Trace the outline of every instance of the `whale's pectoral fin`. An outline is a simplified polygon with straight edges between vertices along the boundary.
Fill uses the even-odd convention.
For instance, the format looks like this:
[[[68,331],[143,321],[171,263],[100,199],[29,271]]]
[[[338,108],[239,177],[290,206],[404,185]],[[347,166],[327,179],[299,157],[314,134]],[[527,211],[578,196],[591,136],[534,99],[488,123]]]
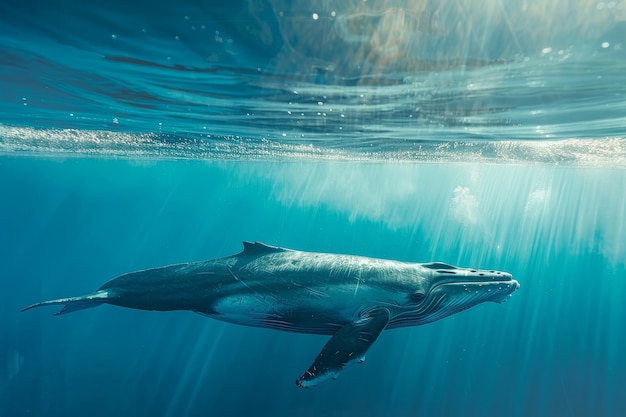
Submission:
[[[388,323],[390,318],[390,311],[385,308],[376,308],[357,321],[345,325],[328,341],[307,371],[296,381],[296,385],[306,388],[316,385],[330,378],[335,378],[340,371],[351,363],[364,361],[364,355],[380,334]]]

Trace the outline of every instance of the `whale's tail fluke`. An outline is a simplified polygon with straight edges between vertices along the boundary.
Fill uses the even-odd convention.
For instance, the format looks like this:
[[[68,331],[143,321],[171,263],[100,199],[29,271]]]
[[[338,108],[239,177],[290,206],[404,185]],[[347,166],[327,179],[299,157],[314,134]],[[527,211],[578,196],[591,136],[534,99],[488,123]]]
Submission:
[[[33,304],[21,310],[22,312],[38,307],[50,305],[65,305],[54,315],[59,315],[68,313],[97,306],[101,304],[106,303],[109,298],[110,300],[110,295],[108,291],[97,291],[97,292],[83,296],[64,298],[46,301]]]

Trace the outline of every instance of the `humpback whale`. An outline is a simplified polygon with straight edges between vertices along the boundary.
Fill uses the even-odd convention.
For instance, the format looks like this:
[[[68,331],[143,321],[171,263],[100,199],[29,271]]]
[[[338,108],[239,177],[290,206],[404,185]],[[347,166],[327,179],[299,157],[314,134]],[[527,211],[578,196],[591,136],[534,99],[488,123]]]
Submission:
[[[331,336],[311,365],[296,381],[297,386],[307,388],[334,377],[349,364],[363,361],[366,352],[384,330],[426,324],[446,317],[487,301],[502,303],[520,286],[509,273],[456,267],[443,263],[412,263],[348,255],[307,252],[271,246],[261,243],[243,242],[244,250],[234,255],[212,260],[178,264],[127,273],[112,279],[90,294],[41,302],[26,307],[22,311],[49,305],[63,305],[57,315],[106,304],[136,309],[165,311],[188,310],[219,320],[239,324],[287,331]]]

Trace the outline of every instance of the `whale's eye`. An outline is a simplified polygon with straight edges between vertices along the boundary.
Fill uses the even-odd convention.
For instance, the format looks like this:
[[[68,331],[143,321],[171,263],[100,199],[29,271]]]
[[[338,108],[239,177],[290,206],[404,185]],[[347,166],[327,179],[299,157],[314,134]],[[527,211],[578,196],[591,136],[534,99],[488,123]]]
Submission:
[[[422,301],[425,297],[425,294],[421,292],[417,291],[412,294],[411,295],[411,300],[414,301],[418,302]]]

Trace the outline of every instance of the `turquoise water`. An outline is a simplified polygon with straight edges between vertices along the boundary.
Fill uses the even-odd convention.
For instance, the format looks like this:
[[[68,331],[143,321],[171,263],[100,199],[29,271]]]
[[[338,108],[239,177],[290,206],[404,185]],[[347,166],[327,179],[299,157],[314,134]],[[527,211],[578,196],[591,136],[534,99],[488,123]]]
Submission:
[[[0,6],[0,326],[0,416],[137,416],[620,416],[626,411],[623,321],[626,311],[622,298],[626,288],[626,94],[624,2],[564,2],[525,6],[514,2],[473,4],[384,2],[328,2],[236,1],[226,6],[202,1],[176,3],[118,2],[4,2]],[[350,366],[336,379],[305,391],[293,385],[324,344],[327,338],[225,324],[190,312],[158,313],[104,306],[55,318],[53,308],[19,313],[32,302],[90,292],[115,275],[139,269],[229,255],[240,251],[243,239],[309,251],[344,253],[417,262],[434,261],[511,272],[522,286],[505,304],[487,303],[430,325],[384,332],[368,353],[366,363]]]

